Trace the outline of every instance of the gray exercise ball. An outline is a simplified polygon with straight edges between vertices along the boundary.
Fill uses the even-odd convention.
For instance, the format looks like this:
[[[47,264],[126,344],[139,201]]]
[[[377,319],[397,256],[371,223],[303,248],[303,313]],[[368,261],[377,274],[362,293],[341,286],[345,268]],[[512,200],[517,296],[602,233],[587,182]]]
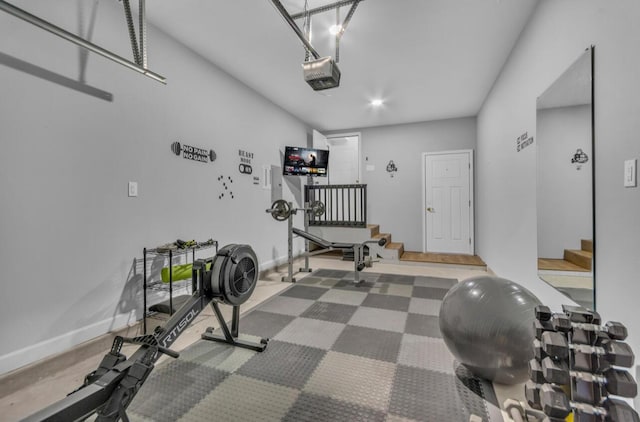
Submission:
[[[447,346],[456,359],[479,377],[502,384],[516,384],[528,380],[528,361],[533,358],[532,342],[535,337],[532,326],[535,316],[535,306],[540,304],[538,298],[525,288],[509,280],[492,276],[479,276],[462,281],[449,290],[442,302],[439,317],[440,330]]]

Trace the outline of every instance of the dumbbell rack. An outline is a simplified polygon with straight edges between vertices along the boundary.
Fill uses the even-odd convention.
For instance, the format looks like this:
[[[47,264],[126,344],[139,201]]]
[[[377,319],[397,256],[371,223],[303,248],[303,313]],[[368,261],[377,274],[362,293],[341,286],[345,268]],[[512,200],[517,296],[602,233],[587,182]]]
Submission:
[[[634,398],[637,393],[637,385],[627,370],[634,365],[634,356],[630,347],[622,341],[627,337],[627,329],[620,323],[611,321],[602,326],[599,313],[580,307],[563,305],[563,313],[552,313],[547,306],[537,306],[534,324],[535,338],[533,342],[534,358],[529,363],[530,380],[525,384],[525,395],[529,406],[544,413],[542,420],[551,422],[564,421],[571,413],[575,422],[640,422],[638,414],[630,405],[617,397]]]

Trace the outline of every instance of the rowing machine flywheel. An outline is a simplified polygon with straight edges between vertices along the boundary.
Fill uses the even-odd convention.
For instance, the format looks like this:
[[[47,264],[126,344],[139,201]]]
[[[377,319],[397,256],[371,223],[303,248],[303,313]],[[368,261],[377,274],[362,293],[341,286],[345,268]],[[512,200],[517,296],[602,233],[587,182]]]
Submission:
[[[214,298],[226,304],[234,306],[240,305],[248,300],[255,288],[258,277],[258,265],[255,253],[249,245],[244,245],[230,244],[219,250],[213,262],[210,289],[208,289]]]

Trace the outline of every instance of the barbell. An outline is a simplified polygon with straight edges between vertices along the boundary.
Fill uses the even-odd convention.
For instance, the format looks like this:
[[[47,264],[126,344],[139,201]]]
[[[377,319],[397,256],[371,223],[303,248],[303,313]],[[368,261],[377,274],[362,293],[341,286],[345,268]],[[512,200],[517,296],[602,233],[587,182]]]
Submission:
[[[291,204],[282,199],[278,199],[272,204],[270,209],[267,209],[266,212],[271,214],[273,218],[279,221],[286,221],[292,214],[296,214],[297,210],[302,210],[316,217],[323,215],[325,212],[325,205],[320,201],[314,201],[309,204],[308,208],[300,208],[298,209],[292,208]]]

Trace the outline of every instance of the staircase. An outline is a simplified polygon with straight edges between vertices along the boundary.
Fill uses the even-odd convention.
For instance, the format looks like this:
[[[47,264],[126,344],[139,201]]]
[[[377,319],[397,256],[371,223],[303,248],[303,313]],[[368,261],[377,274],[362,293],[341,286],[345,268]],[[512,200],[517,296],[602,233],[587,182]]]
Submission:
[[[586,270],[590,271],[592,270],[593,250],[593,241],[589,240],[581,239],[581,250],[571,250],[565,249],[563,258],[567,261],[572,263]]]
[[[380,233],[380,225],[367,225],[367,228],[370,232],[370,237],[373,239],[377,239],[386,238],[386,243],[384,247],[375,248],[379,256],[384,259],[395,260],[400,260],[404,252],[404,244],[400,242],[392,242],[392,237],[390,233]]]
[[[538,258],[538,270],[563,271],[586,272],[592,271],[593,253],[593,240],[583,240],[581,242],[581,249],[565,249],[563,255],[563,259]]]

